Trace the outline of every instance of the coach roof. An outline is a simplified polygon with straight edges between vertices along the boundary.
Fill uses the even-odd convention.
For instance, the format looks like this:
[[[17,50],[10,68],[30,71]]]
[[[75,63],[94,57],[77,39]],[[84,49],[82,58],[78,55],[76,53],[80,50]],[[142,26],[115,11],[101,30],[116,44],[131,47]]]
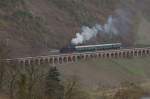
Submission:
[[[79,48],[92,47],[101,47],[106,46],[119,45],[123,45],[120,43],[114,43],[110,44],[103,44],[95,45],[91,45],[79,46],[75,46],[75,48]]]

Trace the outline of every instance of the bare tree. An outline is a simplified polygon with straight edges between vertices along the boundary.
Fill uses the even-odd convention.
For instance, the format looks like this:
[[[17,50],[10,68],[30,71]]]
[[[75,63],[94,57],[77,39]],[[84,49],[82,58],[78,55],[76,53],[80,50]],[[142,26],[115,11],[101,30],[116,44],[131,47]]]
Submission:
[[[70,78],[65,80],[64,83],[64,90],[65,88],[64,93],[64,99],[89,99],[90,98],[88,93],[85,92],[83,87],[81,87],[80,81],[78,77],[76,76],[71,76]]]

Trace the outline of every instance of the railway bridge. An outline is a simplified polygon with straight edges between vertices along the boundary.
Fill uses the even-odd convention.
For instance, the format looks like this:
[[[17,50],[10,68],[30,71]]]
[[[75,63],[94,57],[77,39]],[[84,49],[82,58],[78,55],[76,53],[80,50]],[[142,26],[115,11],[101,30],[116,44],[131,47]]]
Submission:
[[[97,59],[96,58],[102,59],[123,58],[141,57],[144,56],[150,56],[150,47],[145,47],[147,48],[132,48],[124,49],[112,50],[108,50],[92,52],[76,53],[63,54],[53,55],[44,56],[28,57],[21,58],[9,59],[4,59],[0,60],[1,62],[5,62],[10,63],[14,62],[21,65],[35,65],[33,64],[37,65],[46,64],[55,65],[71,63],[80,61],[81,60]]]

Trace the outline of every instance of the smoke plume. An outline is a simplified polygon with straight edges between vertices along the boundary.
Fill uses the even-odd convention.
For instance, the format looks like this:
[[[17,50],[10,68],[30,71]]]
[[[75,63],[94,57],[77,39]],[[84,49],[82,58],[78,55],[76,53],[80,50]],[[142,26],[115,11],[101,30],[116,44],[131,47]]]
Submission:
[[[82,44],[82,43],[87,41],[94,37],[96,37],[98,33],[105,33],[109,34],[110,33],[117,34],[117,30],[115,28],[113,24],[113,18],[114,17],[110,16],[109,17],[106,24],[103,25],[105,26],[98,24],[97,24],[90,28],[91,27],[86,26],[82,26],[81,31],[80,33],[76,33],[76,37],[72,39],[71,43],[75,45]]]

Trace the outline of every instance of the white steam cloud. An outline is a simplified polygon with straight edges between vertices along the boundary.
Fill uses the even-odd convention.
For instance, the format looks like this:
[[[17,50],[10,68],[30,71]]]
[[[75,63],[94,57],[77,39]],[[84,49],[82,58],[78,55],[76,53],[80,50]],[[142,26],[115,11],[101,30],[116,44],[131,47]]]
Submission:
[[[136,19],[138,15],[138,11],[135,6],[135,5],[131,3],[130,4],[131,0],[122,0],[122,1],[118,7],[114,12],[113,16],[109,16],[107,21],[106,24],[102,25],[101,24],[97,24],[92,27],[84,26],[81,28],[81,32],[80,33],[76,33],[76,37],[72,39],[71,43],[75,45],[81,44],[84,43],[89,40],[96,36],[98,35],[96,34],[103,34],[107,36],[111,36],[111,38],[115,37],[115,35],[119,37],[120,40],[127,44],[131,44],[134,43],[134,33],[136,32],[135,25],[137,25],[137,23]]]
[[[81,44],[86,41],[90,40],[91,38],[96,37],[98,33],[104,33],[111,34],[109,33],[113,34],[117,34],[118,32],[116,28],[115,28],[113,24],[114,24],[115,20],[114,21],[112,16],[109,16],[109,17],[106,24],[103,25],[105,26],[98,24],[97,24],[92,27],[91,28],[87,26],[83,26],[81,29],[81,32],[80,33],[76,33],[76,37],[72,39],[71,43],[75,45]]]

